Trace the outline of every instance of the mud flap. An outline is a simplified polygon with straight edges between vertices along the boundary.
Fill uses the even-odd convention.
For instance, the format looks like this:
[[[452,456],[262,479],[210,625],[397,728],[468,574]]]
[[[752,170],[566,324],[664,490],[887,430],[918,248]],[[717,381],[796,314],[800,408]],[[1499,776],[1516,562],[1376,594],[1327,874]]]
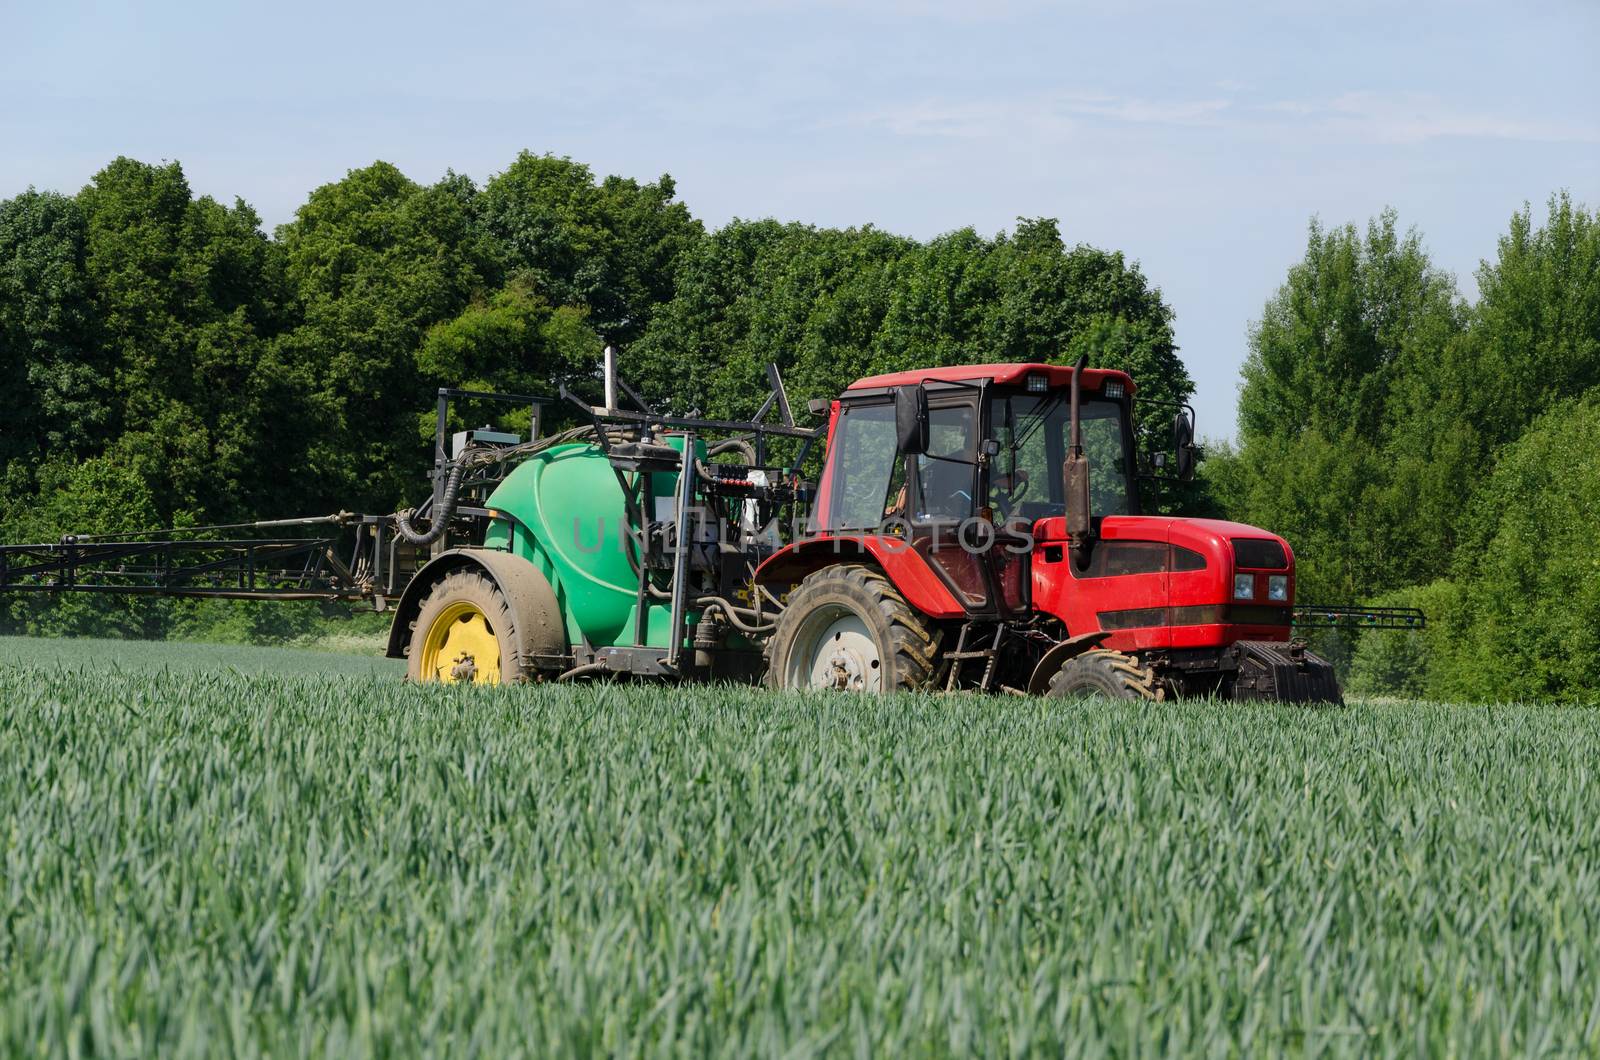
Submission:
[[[1304,644],[1297,642],[1239,641],[1230,648],[1237,667],[1232,684],[1232,697],[1236,700],[1270,700],[1284,702],[1320,702],[1342,704],[1342,696],[1332,665],[1305,649]]]

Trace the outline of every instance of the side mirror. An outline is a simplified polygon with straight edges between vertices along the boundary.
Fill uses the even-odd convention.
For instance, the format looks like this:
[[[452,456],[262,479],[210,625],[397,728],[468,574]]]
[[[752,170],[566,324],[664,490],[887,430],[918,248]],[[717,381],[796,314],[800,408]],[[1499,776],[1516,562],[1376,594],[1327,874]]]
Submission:
[[[1178,478],[1183,481],[1190,481],[1193,477],[1195,466],[1194,426],[1187,412],[1181,411],[1174,416],[1172,427],[1173,446],[1176,456],[1176,469]]]
[[[917,455],[926,453],[929,445],[929,415],[927,394],[925,388],[918,386],[898,386],[894,392],[894,399],[897,445],[900,452],[905,455]]]

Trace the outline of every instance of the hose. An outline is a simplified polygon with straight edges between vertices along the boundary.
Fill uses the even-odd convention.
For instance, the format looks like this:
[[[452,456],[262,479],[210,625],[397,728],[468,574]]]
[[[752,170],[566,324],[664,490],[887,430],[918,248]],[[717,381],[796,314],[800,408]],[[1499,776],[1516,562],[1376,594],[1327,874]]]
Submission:
[[[565,682],[607,671],[608,667],[603,663],[590,663],[575,667],[560,674],[557,678],[557,682]]]
[[[699,600],[705,603],[704,611],[718,610],[740,632],[754,636],[762,636],[770,633],[777,627],[769,624],[750,625],[740,618],[741,613],[748,615],[753,614],[746,609],[738,608],[726,599],[719,597],[703,597]]]
[[[458,491],[467,467],[466,460],[460,460],[451,465],[440,502],[431,516],[429,529],[425,533],[417,531],[411,523],[412,516],[416,514],[416,509],[395,512],[395,527],[402,537],[415,547],[423,547],[431,545],[442,537],[446,531],[455,509]]]
[[[745,462],[753,466],[756,462],[755,448],[743,435],[719,442],[708,447],[707,452],[707,457],[714,457],[722,453],[734,450],[738,450],[746,458]]]

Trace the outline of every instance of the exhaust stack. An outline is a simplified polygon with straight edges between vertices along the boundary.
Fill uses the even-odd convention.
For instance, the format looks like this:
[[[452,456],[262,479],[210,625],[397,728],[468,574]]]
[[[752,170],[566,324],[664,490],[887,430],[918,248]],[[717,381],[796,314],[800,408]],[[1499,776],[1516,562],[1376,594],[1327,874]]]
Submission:
[[[1073,371],[1070,395],[1070,442],[1064,470],[1065,523],[1074,563],[1081,569],[1086,566],[1092,530],[1090,502],[1090,479],[1089,463],[1083,452],[1080,418],[1081,380],[1087,364],[1087,352],[1078,359]]]

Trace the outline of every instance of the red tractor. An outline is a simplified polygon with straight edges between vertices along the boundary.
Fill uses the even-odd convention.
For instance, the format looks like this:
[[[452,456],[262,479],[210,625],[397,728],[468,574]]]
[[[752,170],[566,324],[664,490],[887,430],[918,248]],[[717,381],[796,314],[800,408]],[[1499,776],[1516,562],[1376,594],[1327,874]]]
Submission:
[[[766,644],[767,680],[771,686],[877,690],[966,687],[1063,696],[1086,694],[1145,700],[1196,694],[1303,701],[1339,701],[1333,668],[1290,637],[1295,603],[1294,554],[1284,539],[1243,523],[1140,514],[1131,378],[1118,370],[1078,369],[1042,364],[992,364],[919,370],[860,379],[830,404],[826,456],[806,534],[764,560],[754,580],[784,604]],[[1192,420],[1181,411],[1175,418],[1176,477],[1188,478],[1194,462]]]

